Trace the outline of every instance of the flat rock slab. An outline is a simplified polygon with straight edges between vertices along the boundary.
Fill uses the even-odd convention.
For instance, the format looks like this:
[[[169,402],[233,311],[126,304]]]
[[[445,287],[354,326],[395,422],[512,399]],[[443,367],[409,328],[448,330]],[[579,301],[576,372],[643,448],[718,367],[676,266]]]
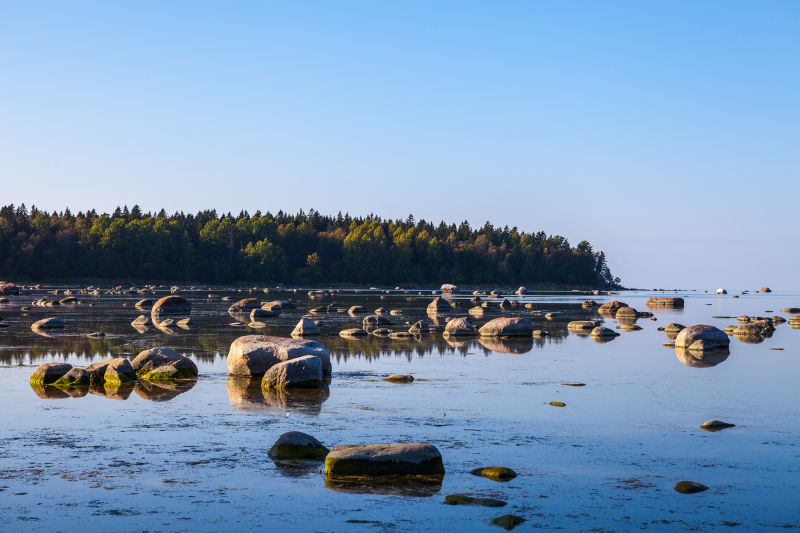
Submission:
[[[261,335],[246,335],[238,338],[232,343],[228,353],[227,366],[229,374],[244,376],[262,376],[273,366],[288,360],[310,355],[318,357],[322,362],[323,375],[327,376],[331,374],[332,368],[329,355],[325,346],[317,341]]]
[[[325,476],[369,476],[392,475],[444,475],[445,472],[440,452],[434,445],[422,443],[394,444],[346,445],[333,447],[326,458],[325,465]]]
[[[383,380],[388,382],[395,383],[411,383],[414,381],[414,377],[409,374],[394,374],[396,375],[391,375],[383,378]]]
[[[502,507],[508,504],[507,502],[498,499],[490,498],[475,497],[465,494],[455,494],[445,496],[444,503],[450,505],[474,505],[490,507]]]

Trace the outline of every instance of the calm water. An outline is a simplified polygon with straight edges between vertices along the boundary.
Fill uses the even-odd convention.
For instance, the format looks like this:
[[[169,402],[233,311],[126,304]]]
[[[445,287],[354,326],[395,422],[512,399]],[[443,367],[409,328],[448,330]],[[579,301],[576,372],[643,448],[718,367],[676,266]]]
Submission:
[[[83,305],[19,310],[45,293],[13,297],[0,310],[10,327],[0,329],[0,530],[243,531],[268,527],[274,530],[500,530],[490,519],[510,512],[528,520],[516,529],[611,530],[687,530],[800,528],[800,332],[783,323],[763,344],[744,344],[732,338],[730,356],[713,368],[684,366],[657,327],[669,322],[714,324],[721,328],[738,322],[711,316],[762,315],[800,304],[800,295],[752,294],[737,298],[685,292],[685,310],[653,310],[658,320],[640,319],[641,331],[628,332],[603,345],[566,331],[566,321],[534,317],[534,323],[551,331],[551,337],[512,343],[471,340],[449,343],[436,333],[417,340],[319,338],[333,355],[333,380],[327,391],[260,397],[228,378],[225,363],[228,346],[237,336],[254,333],[287,335],[307,309],[323,304],[301,293],[254,294],[262,300],[291,299],[298,305],[258,330],[232,326],[226,307],[248,293],[204,290],[181,293],[192,301],[195,324],[190,330],[136,332],[129,324],[138,314],[135,296],[79,296]],[[327,445],[411,441],[430,442],[441,450],[447,472],[440,490],[427,496],[328,488],[318,469],[287,469],[275,465],[265,454],[280,434],[293,429],[310,433]],[[133,356],[153,346],[167,346],[194,359],[202,374],[194,386],[179,388],[138,386],[109,398],[93,393],[78,398],[40,399],[27,383],[34,367],[44,362],[65,361],[81,366],[113,356]],[[404,318],[390,317],[397,325],[422,319],[432,295],[342,292],[326,302],[404,310]],[[523,301],[571,317],[586,317],[579,304],[589,296],[601,303],[611,298],[566,292],[528,295]],[[444,496],[456,492],[507,500],[503,509],[443,505]],[[507,484],[471,476],[474,467],[496,465],[512,467],[520,476]],[[29,324],[48,316],[62,316],[68,327],[51,339],[33,334]],[[320,315],[326,333],[360,325],[360,319],[337,313]],[[682,495],[671,488],[679,480],[693,480],[711,487],[702,494]],[[711,434],[697,427],[711,417],[735,423],[737,427]],[[615,297],[642,311],[648,292],[622,293]],[[412,373],[418,381],[397,386],[380,380],[391,373]],[[98,330],[106,332],[105,339],[91,340],[85,334]],[[531,315],[522,307],[502,315]],[[481,323],[501,314],[495,310],[476,322]],[[562,386],[572,381],[586,382],[586,387]],[[565,408],[549,406],[550,401],[566,402]]]

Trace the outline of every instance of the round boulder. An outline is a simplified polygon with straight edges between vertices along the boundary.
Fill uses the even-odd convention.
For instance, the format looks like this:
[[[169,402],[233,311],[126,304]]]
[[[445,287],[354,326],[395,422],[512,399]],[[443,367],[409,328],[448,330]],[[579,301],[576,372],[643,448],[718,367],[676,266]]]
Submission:
[[[701,351],[728,348],[730,341],[729,337],[721,330],[713,326],[707,325],[696,325],[685,328],[679,332],[675,340],[675,344],[676,348],[682,348],[694,351]]]
[[[262,376],[273,366],[282,362],[305,356],[317,356],[322,362],[323,372],[326,376],[331,374],[332,367],[329,355],[324,345],[316,341],[308,340],[258,335],[247,335],[235,339],[230,347],[227,359],[228,374],[244,376]]]
[[[279,363],[268,369],[262,380],[262,389],[267,390],[293,388],[305,388],[320,387],[323,378],[322,361],[319,357],[313,356],[303,356]]]

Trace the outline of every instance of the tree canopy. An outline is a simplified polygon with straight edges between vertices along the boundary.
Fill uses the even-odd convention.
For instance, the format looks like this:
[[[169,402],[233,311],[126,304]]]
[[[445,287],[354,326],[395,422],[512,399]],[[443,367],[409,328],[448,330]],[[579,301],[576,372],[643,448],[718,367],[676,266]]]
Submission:
[[[38,280],[80,278],[198,281],[213,283],[258,282],[311,283],[440,283],[444,281],[465,284],[542,284],[611,287],[620,282],[611,275],[603,252],[596,252],[585,239],[574,248],[563,236],[521,232],[516,228],[496,228],[488,222],[480,228],[471,228],[468,223],[438,225],[409,216],[406,220],[386,220],[377,216],[353,217],[347,215],[325,216],[316,211],[291,213],[219,214],[213,209],[191,214],[143,213],[139,206],[118,208],[111,215],[94,211],[50,213],[21,205],[0,207],[0,273],[2,277]]]

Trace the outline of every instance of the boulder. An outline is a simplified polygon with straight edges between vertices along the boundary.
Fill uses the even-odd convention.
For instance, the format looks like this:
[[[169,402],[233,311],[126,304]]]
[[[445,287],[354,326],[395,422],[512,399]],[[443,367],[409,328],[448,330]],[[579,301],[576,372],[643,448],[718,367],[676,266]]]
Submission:
[[[430,324],[425,320],[419,320],[410,327],[408,331],[413,334],[426,333],[430,332]]]
[[[598,313],[605,315],[615,316],[619,309],[625,307],[629,307],[625,303],[615,300],[604,303],[598,309]]]
[[[471,471],[471,474],[476,476],[483,477],[497,481],[509,481],[517,477],[517,473],[512,469],[505,467],[498,467],[488,467],[478,468]]]
[[[684,302],[683,298],[677,297],[651,297],[646,300],[646,305],[650,307],[678,308],[684,308]]]
[[[319,387],[322,383],[323,373],[322,360],[318,357],[312,355],[308,355],[288,360],[274,365],[267,370],[262,380],[262,389],[270,390],[275,389]]]
[[[388,382],[395,383],[412,383],[414,380],[413,376],[409,374],[395,374],[383,378],[383,380]]]
[[[53,384],[54,386],[61,387],[70,387],[88,385],[90,381],[88,373],[82,368],[73,367],[66,373],[57,379]]]
[[[332,369],[330,357],[324,345],[316,341],[308,340],[258,335],[247,335],[235,339],[230,347],[227,359],[227,366],[229,374],[243,376],[262,376],[273,366],[282,362],[305,356],[315,356],[321,359],[324,376],[330,375]]]
[[[130,363],[126,358],[116,358],[94,363],[84,367],[92,383],[98,382],[119,383],[124,383],[136,380],[136,373]]]
[[[33,386],[40,386],[52,384],[72,369],[72,365],[65,363],[55,363],[46,363],[38,366],[35,370],[30,379],[30,384]]]
[[[675,340],[675,344],[676,348],[682,348],[694,351],[712,350],[716,349],[729,348],[730,340],[724,332],[714,326],[706,325],[695,325],[683,329],[677,336]]]
[[[591,299],[587,300],[585,300],[582,304],[582,308],[586,309],[590,309],[594,308],[598,306],[597,302]]]
[[[713,432],[728,428],[735,427],[735,424],[729,423],[722,421],[714,419],[709,419],[698,427],[707,431]]]
[[[477,335],[477,327],[465,318],[454,318],[447,323],[443,333],[444,336],[468,336]]]
[[[364,329],[368,329],[371,327],[381,326],[392,325],[392,322],[387,318],[381,315],[374,315],[369,315],[363,318],[362,323]]]
[[[320,329],[318,325],[313,321],[307,318],[302,318],[295,327],[291,333],[292,337],[316,336],[320,335]]]
[[[476,497],[465,494],[453,494],[445,496],[444,503],[448,505],[475,505],[489,507],[502,507],[508,504],[505,501],[493,498]]]
[[[605,327],[599,326],[592,329],[590,335],[597,338],[609,338],[619,336],[620,334],[611,329]]]
[[[453,284],[446,283],[442,285],[441,285],[440,289],[443,294],[451,294],[456,292],[457,290],[457,286]]]
[[[434,445],[419,443],[402,444],[342,445],[332,448],[325,461],[325,476],[370,476],[393,475],[444,475],[445,472],[440,451]]]
[[[280,315],[280,310],[275,311],[262,308],[259,307],[251,310],[249,316],[251,321],[255,321],[260,318],[273,317]]]
[[[581,320],[579,321],[570,321],[567,325],[568,330],[573,332],[580,333],[588,333],[594,330],[598,326],[598,322],[586,320]]]
[[[365,307],[360,305],[353,305],[355,306],[351,306],[348,310],[348,313],[351,315],[363,314],[367,311]]]
[[[715,294],[720,295],[722,295],[727,294],[727,290],[726,290],[723,288],[718,288],[717,290],[716,288]]]
[[[297,431],[291,431],[281,435],[268,452],[268,456],[273,459],[286,460],[323,460],[330,450],[320,443],[317,439],[310,435]]]
[[[674,486],[674,490],[683,494],[692,494],[702,492],[708,489],[708,487],[702,484],[691,481],[680,481]]]
[[[191,359],[177,353],[170,348],[158,347],[143,351],[135,358],[130,363],[138,378],[154,381],[193,378],[197,377],[198,373],[197,367]]]
[[[141,299],[143,300],[139,300],[135,305],[135,308],[141,310],[151,309],[153,307],[154,303],[152,299]]]
[[[359,328],[349,328],[339,332],[339,336],[345,338],[351,338],[367,336],[369,334],[366,330]]]
[[[453,308],[449,301],[441,297],[436,297],[427,307],[427,313],[430,315],[444,314],[452,312]]]
[[[5,296],[15,295],[19,295],[20,291],[19,287],[15,284],[10,282],[0,281],[0,295]]]
[[[140,315],[130,324],[135,327],[139,326],[146,327],[152,326],[152,321],[150,317],[146,315]]]
[[[151,311],[151,315],[153,323],[158,323],[161,321],[161,317],[172,315],[185,315],[191,313],[191,305],[189,301],[182,297],[173,295],[169,295],[158,300],[153,305]]]
[[[33,330],[42,329],[49,329],[64,328],[64,323],[62,319],[55,317],[47,318],[35,322],[31,327]]]
[[[480,336],[485,337],[527,336],[532,336],[533,326],[529,320],[517,317],[512,318],[504,317],[500,317],[492,320],[483,325],[479,330]]]
[[[629,307],[620,307],[615,314],[615,318],[618,320],[634,320],[639,317],[635,308]]]
[[[260,301],[256,298],[245,298],[236,302],[229,307],[228,310],[229,313],[249,313],[253,310],[261,307]]]

